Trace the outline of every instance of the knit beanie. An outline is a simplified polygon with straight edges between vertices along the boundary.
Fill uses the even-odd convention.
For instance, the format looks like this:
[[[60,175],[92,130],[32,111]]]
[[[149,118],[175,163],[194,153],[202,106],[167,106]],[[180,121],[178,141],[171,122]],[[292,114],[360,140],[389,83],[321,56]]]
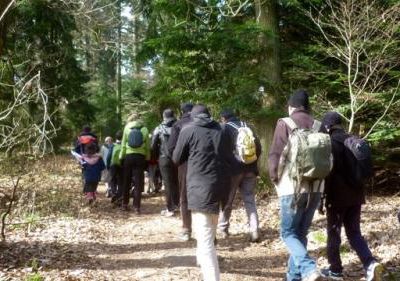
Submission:
[[[89,125],[84,125],[86,126],[83,126],[82,132],[86,133],[90,133],[91,131],[91,129]]]
[[[205,105],[199,104],[198,104],[194,106],[191,112],[191,117],[194,118],[199,115],[206,115],[204,116],[209,117],[211,116],[208,109]]]
[[[181,109],[182,113],[187,113],[191,112],[192,108],[193,108],[193,104],[191,103],[182,103],[181,105]]]
[[[309,110],[309,96],[306,90],[300,89],[301,90],[296,90],[292,95],[289,100],[288,103],[291,107],[298,108],[302,106],[303,106],[305,110]]]

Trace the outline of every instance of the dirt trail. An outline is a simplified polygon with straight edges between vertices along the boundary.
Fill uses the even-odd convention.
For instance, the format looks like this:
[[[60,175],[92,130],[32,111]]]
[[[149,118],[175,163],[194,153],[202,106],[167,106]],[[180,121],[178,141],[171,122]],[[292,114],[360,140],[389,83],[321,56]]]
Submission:
[[[142,213],[139,217],[132,212],[124,212],[111,206],[109,199],[104,197],[104,186],[100,186],[100,193],[97,206],[90,208],[83,205],[80,193],[75,192],[72,200],[76,200],[75,216],[55,218],[43,223],[30,231],[27,236],[22,230],[14,230],[9,236],[7,244],[0,246],[0,280],[24,280],[36,270],[46,280],[130,280],[151,281],[200,280],[200,274],[195,259],[195,241],[183,242],[177,238],[181,224],[179,217],[166,218],[159,215],[164,203],[162,195],[144,197],[142,203]],[[262,242],[253,245],[247,241],[245,212],[239,199],[236,208],[233,212],[231,224],[231,237],[226,240],[218,240],[217,249],[223,281],[244,280],[283,280],[287,256],[285,248],[279,237],[279,224],[277,198],[258,200],[259,213],[262,232]],[[398,197],[387,199],[376,197],[371,199],[363,212],[363,232],[376,256],[393,272],[400,269],[400,252],[398,240],[400,236],[400,228],[393,211],[393,206],[400,206]],[[325,218],[316,214],[309,238],[309,246],[312,256],[317,257],[319,266],[326,266],[324,232]],[[343,261],[347,280],[362,280],[363,272],[357,257],[346,243],[343,249]]]

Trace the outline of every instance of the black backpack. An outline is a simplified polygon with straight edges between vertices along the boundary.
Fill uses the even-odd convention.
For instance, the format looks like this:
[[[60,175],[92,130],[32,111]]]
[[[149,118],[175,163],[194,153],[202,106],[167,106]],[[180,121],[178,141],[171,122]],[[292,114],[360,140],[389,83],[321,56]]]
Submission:
[[[358,185],[362,184],[366,181],[373,177],[373,167],[372,163],[371,150],[369,145],[367,141],[356,136],[351,135],[344,140],[344,147],[351,153],[345,153],[349,159],[347,159],[350,164],[351,168],[351,173],[354,184]]]
[[[130,133],[129,131],[128,140],[128,145],[133,148],[138,148],[142,146],[144,141],[143,139],[143,135],[140,127],[132,127]]]

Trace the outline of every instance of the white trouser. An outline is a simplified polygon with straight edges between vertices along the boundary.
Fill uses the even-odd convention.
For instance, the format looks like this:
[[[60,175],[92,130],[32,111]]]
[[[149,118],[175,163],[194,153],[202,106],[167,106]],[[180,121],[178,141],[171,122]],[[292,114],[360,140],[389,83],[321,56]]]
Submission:
[[[220,274],[216,251],[214,243],[215,238],[216,234],[216,230],[218,221],[218,215],[200,212],[192,212],[192,223],[193,229],[195,233],[197,242],[197,248],[196,252],[197,258],[197,263],[200,265],[204,281],[220,281]]]

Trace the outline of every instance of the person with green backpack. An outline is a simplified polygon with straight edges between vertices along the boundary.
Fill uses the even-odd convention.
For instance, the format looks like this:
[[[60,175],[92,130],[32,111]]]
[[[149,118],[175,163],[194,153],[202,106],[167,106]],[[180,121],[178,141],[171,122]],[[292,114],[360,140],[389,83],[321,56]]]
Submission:
[[[121,145],[121,149],[119,157],[122,162],[123,160],[123,199],[122,210],[128,211],[129,196],[132,180],[132,176],[135,184],[134,191],[133,206],[135,214],[140,214],[141,200],[141,194],[144,189],[144,172],[147,166],[147,163],[150,159],[150,147],[149,132],[147,128],[145,127],[138,114],[132,114],[128,119],[128,121],[124,128]]]
[[[321,274],[314,259],[309,256],[307,249],[307,234],[315,212],[319,205],[322,191],[324,187],[323,180],[329,174],[332,164],[330,137],[325,134],[318,132],[321,124],[311,116],[308,93],[304,90],[297,90],[290,98],[288,102],[288,109],[289,117],[278,120],[268,158],[269,170],[270,177],[275,186],[279,198],[281,225],[280,229],[281,237],[290,253],[286,281],[311,281],[322,280]]]

